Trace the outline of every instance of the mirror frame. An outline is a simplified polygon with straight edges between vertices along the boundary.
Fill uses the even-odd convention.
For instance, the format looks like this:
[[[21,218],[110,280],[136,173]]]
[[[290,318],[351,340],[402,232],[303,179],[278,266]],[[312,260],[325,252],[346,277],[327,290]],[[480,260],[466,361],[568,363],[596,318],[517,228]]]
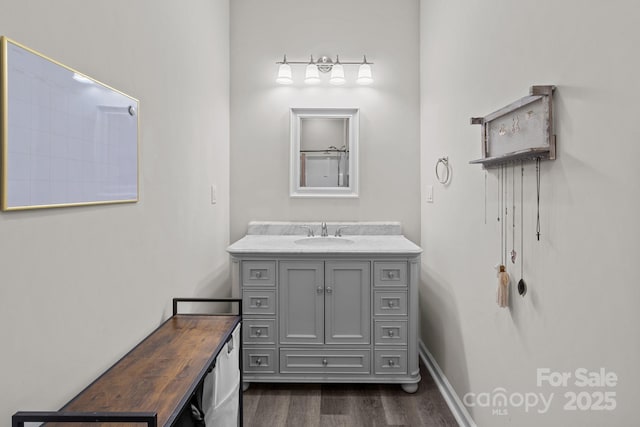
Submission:
[[[359,198],[358,159],[359,119],[359,108],[291,108],[290,113],[290,197],[295,198]],[[349,138],[348,142],[349,152],[349,187],[300,187],[300,149],[301,143],[300,138],[301,122],[302,118],[346,118],[349,122]]]

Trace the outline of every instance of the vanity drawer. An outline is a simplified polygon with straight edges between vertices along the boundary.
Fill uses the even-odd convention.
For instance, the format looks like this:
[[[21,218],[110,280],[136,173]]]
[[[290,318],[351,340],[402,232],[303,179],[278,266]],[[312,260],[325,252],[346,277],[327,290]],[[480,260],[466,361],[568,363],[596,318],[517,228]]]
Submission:
[[[366,374],[370,373],[370,350],[328,350],[319,348],[319,349],[298,350],[294,349],[280,349],[280,373],[320,373],[327,374],[350,373],[357,373]]]
[[[243,350],[243,373],[276,373],[277,371],[276,361],[274,348],[249,348],[245,347]]]
[[[406,350],[375,350],[375,374],[407,374],[407,354]]]
[[[395,316],[398,315],[407,315],[407,291],[374,291],[374,315],[378,316],[383,315]]]
[[[243,319],[243,327],[244,329],[243,340],[245,344],[275,344],[275,340],[276,332],[274,319],[252,319]]]
[[[407,287],[407,262],[383,262],[379,261],[374,263],[374,286],[378,287],[387,286],[398,286]]]
[[[375,320],[375,345],[407,345],[407,330],[408,326],[407,321],[401,320]]]
[[[243,290],[243,313],[246,315],[275,315],[275,290]]]
[[[275,286],[275,261],[242,261],[242,284],[246,286]]]

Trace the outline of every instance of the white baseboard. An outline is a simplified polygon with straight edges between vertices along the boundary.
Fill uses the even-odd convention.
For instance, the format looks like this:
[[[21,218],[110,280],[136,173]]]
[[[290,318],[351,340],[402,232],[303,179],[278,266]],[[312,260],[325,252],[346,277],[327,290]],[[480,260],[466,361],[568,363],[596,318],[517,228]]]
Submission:
[[[419,349],[420,357],[432,376],[439,390],[459,425],[463,427],[477,427],[471,416],[444,374],[435,360],[422,341],[419,341]]]

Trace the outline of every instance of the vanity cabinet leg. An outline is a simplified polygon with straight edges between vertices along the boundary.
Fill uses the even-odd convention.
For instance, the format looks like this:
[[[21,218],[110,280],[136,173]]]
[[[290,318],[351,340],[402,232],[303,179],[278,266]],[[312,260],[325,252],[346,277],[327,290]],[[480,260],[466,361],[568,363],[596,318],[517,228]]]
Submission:
[[[402,389],[407,393],[411,394],[415,393],[418,389],[418,383],[405,383],[401,384]]]
[[[242,385],[242,391],[244,392],[248,390],[250,386],[251,383],[249,382],[243,382]]]

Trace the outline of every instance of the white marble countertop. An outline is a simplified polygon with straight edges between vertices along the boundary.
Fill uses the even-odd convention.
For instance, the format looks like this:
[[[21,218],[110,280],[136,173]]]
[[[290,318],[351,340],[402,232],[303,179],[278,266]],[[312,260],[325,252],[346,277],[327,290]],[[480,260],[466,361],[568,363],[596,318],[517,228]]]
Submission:
[[[261,235],[255,234],[245,236],[228,247],[227,251],[232,255],[269,254],[372,254],[417,255],[421,253],[422,249],[402,235],[346,235],[342,237],[307,237],[303,235]]]

